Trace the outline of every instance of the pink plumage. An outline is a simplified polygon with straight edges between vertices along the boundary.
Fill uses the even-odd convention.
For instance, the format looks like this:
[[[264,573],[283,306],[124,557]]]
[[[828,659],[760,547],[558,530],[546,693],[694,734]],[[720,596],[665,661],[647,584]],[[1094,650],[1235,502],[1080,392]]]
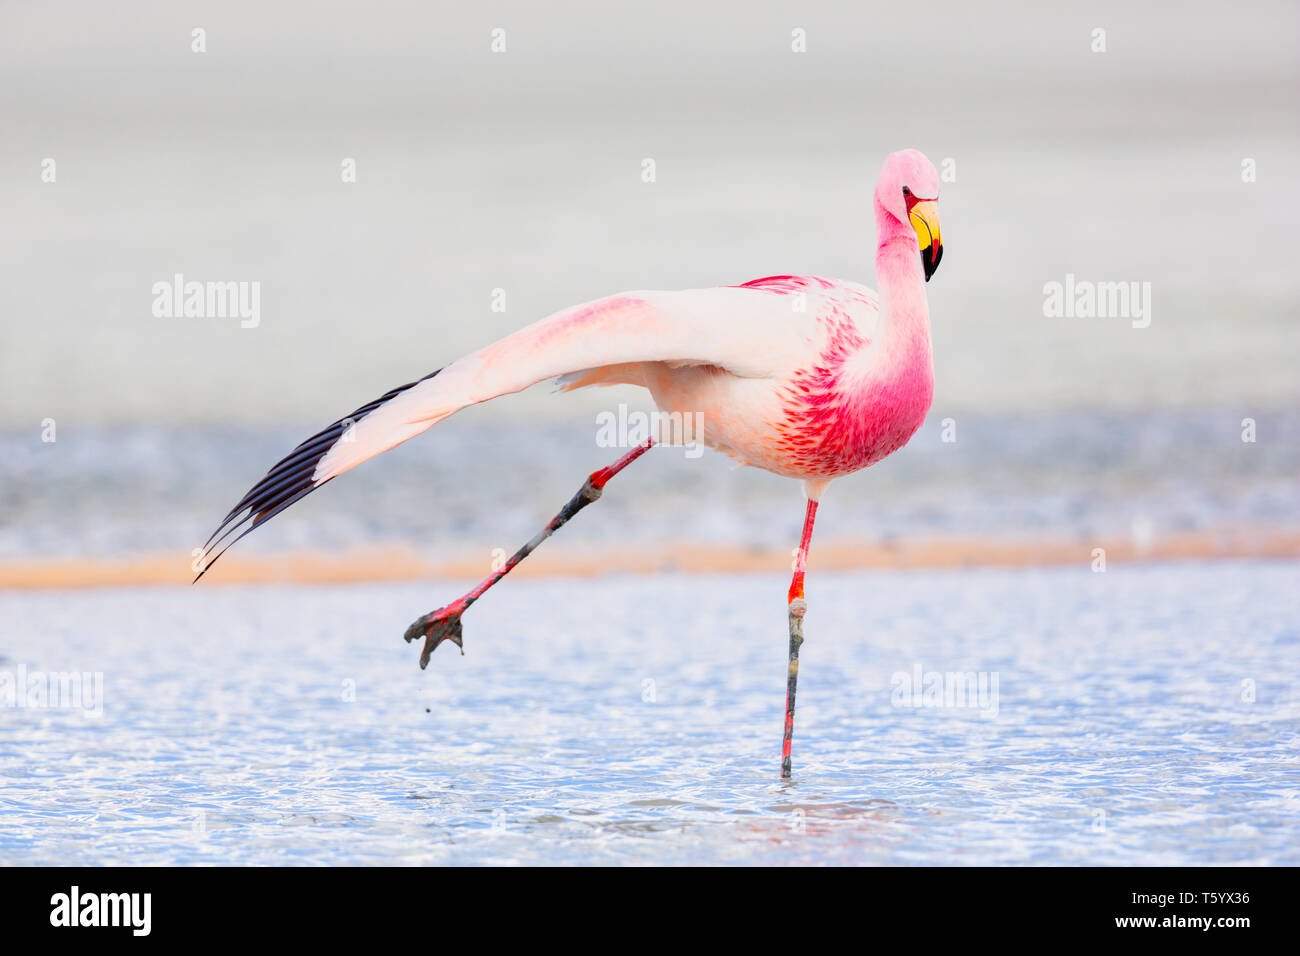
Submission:
[[[356,410],[300,444],[244,496],[205,545],[205,556],[216,551],[206,570],[230,544],[336,476],[416,435],[461,409],[554,378],[564,389],[628,383],[646,388],[668,419],[700,421],[703,433],[689,436],[744,463],[803,481],[809,504],[790,591],[791,651],[783,773],[788,776],[798,644],[802,642],[804,566],[819,498],[830,480],[871,465],[902,447],[923,423],[934,395],[930,327],[925,285],[943,255],[937,215],[938,175],[932,164],[914,149],[889,155],[875,186],[877,294],[855,282],[811,276],[771,276],[739,285],[680,291],[629,292],[564,309]],[[599,498],[607,482],[654,443],[674,440],[673,434],[661,434],[590,477],[576,497],[500,571],[454,603],[415,622],[406,637],[426,636],[421,667],[441,640],[461,642],[460,617],[469,606],[577,511]]]

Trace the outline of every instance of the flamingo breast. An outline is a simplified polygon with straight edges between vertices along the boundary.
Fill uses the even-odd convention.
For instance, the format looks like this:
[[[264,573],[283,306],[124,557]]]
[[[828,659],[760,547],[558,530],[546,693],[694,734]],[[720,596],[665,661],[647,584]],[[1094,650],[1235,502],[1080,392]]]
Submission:
[[[822,334],[810,346],[809,356],[791,373],[774,379],[740,378],[716,367],[659,368],[645,380],[660,409],[701,415],[704,443],[749,464],[790,478],[827,479],[848,474],[875,463],[903,446],[923,423],[933,396],[933,376],[928,338],[874,343],[864,333],[873,329],[879,312],[878,300],[866,287],[813,277],[779,276],[746,284],[781,296],[808,295],[807,308],[815,313]]]

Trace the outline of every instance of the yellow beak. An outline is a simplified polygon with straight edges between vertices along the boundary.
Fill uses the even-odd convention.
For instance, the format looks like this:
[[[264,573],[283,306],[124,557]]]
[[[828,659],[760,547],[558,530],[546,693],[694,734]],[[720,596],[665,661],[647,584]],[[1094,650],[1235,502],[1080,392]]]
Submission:
[[[910,211],[909,218],[917,234],[925,278],[927,282],[936,270],[942,257],[943,249],[938,215],[937,200],[924,200],[915,203]]]

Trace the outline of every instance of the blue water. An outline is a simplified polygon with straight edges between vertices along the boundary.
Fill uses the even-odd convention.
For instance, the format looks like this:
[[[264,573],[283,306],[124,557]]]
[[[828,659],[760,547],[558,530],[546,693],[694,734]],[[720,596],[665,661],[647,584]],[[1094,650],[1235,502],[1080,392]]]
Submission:
[[[785,664],[784,575],[509,581],[466,615],[466,656],[445,645],[423,674],[400,634],[413,617],[457,594],[457,583],[312,588],[229,588],[0,594],[0,670],[103,672],[99,717],[72,708],[0,707],[0,859],[7,863],[429,864],[433,863],[1300,864],[1300,618],[1300,562],[1223,562],[1033,570],[811,574],[792,784],[777,779]],[[998,681],[993,707],[899,707],[894,676],[922,672],[975,672]]]
[[[1242,442],[1241,413],[1224,411],[962,416],[945,442],[945,414],[937,408],[904,451],[863,472],[836,481],[827,492],[817,539],[867,541],[979,536],[1082,540],[1084,554],[1100,539],[1126,538],[1139,526],[1155,540],[1176,532],[1295,528],[1300,511],[1300,411],[1259,413],[1257,442]],[[42,443],[40,429],[0,430],[0,523],[0,562],[40,556],[116,560],[134,553],[172,552],[183,567],[238,498],[287,452],[331,417],[310,425],[268,427],[158,426],[61,428],[54,443]],[[572,420],[561,424],[495,423],[474,408],[327,485],[240,543],[234,554],[299,550],[344,551],[368,545],[415,547],[433,559],[516,547],[577,490],[586,474],[614,460],[627,449],[598,447],[596,419],[573,408]],[[734,464],[716,451],[691,460],[681,449],[658,448],[620,476],[598,510],[565,528],[564,542],[610,547],[660,540],[787,548],[797,543],[804,507],[799,483]]]

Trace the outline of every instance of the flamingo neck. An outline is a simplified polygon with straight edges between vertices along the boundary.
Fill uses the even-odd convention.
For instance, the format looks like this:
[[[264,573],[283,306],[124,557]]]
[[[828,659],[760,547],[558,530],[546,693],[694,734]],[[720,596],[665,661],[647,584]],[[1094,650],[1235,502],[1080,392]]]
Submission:
[[[876,276],[881,299],[881,321],[877,339],[883,351],[898,361],[905,356],[916,359],[930,354],[929,314],[922,268],[915,233],[909,225],[900,222],[877,203],[878,243],[875,264]]]

